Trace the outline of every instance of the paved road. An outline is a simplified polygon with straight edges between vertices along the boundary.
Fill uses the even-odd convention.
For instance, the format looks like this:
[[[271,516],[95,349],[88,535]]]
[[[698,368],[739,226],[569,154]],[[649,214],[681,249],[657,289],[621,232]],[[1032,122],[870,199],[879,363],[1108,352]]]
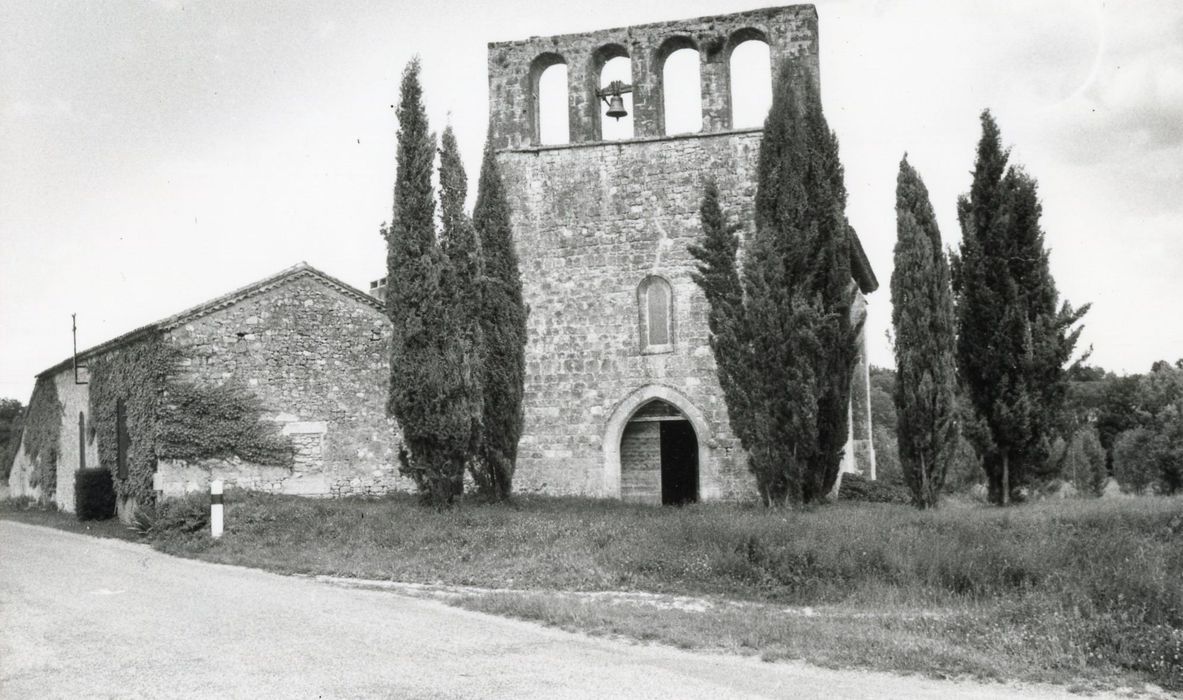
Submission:
[[[587,637],[384,592],[345,589],[309,580],[170,557],[141,545],[87,537],[0,520],[0,698],[51,697],[205,697],[591,698],[904,697],[912,698],[1073,696],[1043,688],[1008,689],[997,685],[956,684],[872,673],[831,671],[802,664],[770,664],[743,657],[702,654]]]

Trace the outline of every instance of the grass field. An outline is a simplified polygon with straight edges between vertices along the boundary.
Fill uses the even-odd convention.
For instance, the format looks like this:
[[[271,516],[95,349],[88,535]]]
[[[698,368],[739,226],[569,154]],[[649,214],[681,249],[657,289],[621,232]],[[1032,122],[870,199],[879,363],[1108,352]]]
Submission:
[[[317,500],[239,493],[228,496],[226,537],[214,542],[202,530],[203,502],[175,506],[154,526],[153,545],[169,553],[284,572],[499,589],[466,591],[450,599],[466,607],[596,633],[617,634],[687,647],[756,653],[767,659],[800,658],[823,665],[1100,686],[1148,681],[1183,691],[1183,499],[1158,498],[1046,502],[1005,509],[954,504],[933,513],[893,505],[839,504],[803,511],[770,511],[726,503],[662,509],[583,499],[520,498],[511,506],[467,505],[443,513],[421,508],[409,496],[374,500]],[[655,597],[586,595],[594,591],[649,592]],[[691,604],[669,603],[666,596],[689,596]]]

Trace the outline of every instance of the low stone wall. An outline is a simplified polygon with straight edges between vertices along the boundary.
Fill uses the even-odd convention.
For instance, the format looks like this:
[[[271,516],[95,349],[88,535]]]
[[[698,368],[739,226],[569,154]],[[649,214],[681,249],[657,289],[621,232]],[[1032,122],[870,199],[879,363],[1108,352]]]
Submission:
[[[221,479],[227,487],[278,494],[319,497],[378,496],[405,489],[403,481],[394,470],[376,469],[369,474],[344,477],[322,471],[304,472],[288,468],[253,464],[236,459],[229,460],[175,461],[161,461],[154,479],[154,488],[162,498],[182,497],[190,493],[207,493],[212,480]]]

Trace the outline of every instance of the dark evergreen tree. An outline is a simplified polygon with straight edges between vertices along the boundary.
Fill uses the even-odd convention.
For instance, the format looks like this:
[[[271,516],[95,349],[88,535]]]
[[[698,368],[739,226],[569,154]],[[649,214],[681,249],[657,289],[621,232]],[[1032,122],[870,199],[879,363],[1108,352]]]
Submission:
[[[729,412],[731,426],[745,448],[751,450],[756,440],[754,417],[751,408],[753,386],[748,377],[752,362],[752,346],[746,325],[743,290],[737,269],[738,231],[740,227],[737,223],[728,224],[721,209],[717,184],[710,179],[706,185],[700,213],[704,236],[702,245],[692,245],[688,251],[699,262],[698,271],[692,274],[692,278],[704,292],[708,305],[709,342],[716,359],[717,372]]]
[[[1092,497],[1101,497],[1108,478],[1106,466],[1106,454],[1100,443],[1096,429],[1092,425],[1086,424],[1075,433],[1067,448],[1064,460],[1063,471],[1064,478],[1071,480],[1080,495]]]
[[[511,494],[518,444],[523,424],[523,402],[527,311],[524,304],[517,256],[514,245],[509,206],[496,159],[490,133],[486,143],[473,219],[480,241],[484,264],[483,307],[480,316],[484,338],[484,418],[480,451],[473,472],[478,488],[492,498],[502,501]]]
[[[957,388],[955,320],[949,270],[928,192],[919,175],[908,163],[906,157],[901,161],[897,182],[897,241],[894,253],[894,269],[891,281],[892,318],[895,335],[896,384],[894,394],[897,418],[899,454],[904,478],[918,507],[927,508],[937,506],[947,469],[958,445],[956,392]]]
[[[459,381],[447,410],[466,424],[465,434],[457,434],[451,448],[451,471],[460,489],[464,467],[472,465],[479,451],[482,432],[484,343],[481,319],[483,307],[483,265],[481,248],[473,222],[466,213],[467,179],[453,131],[449,124],[441,138],[439,173],[442,232],[440,243],[446,259],[441,285],[447,305],[446,331],[448,352],[453,355]]]
[[[14,399],[2,398],[0,402],[0,483],[6,483],[19,446],[22,429],[22,419],[24,408],[20,402]]]
[[[954,271],[958,325],[958,365],[962,381],[976,412],[988,428],[988,439],[978,440],[993,503],[1009,504],[1014,490],[1026,483],[1038,466],[1047,462],[1052,427],[1059,421],[1067,388],[1066,366],[1082,329],[1073,327],[1089,307],[1074,310],[1066,303],[1056,310],[1058,295],[1048,268],[1048,257],[1039,223],[1040,209],[1034,180],[1016,167],[1007,167],[1008,153],[1001,148],[999,130],[988,111],[982,113],[983,134],[979,143],[971,191],[957,202],[963,240]]]
[[[748,242],[737,289],[732,237],[718,213],[717,196],[708,188],[702,211],[707,240],[692,252],[700,262],[698,279],[711,303],[713,344],[733,428],[743,444],[764,503],[816,502],[828,494],[836,480],[848,431],[848,406],[857,335],[850,313],[853,296],[849,243],[852,233],[844,213],[846,195],[835,137],[826,124],[811,75],[786,62],[780,71],[759,154],[754,233]]]
[[[455,337],[444,280],[448,273],[448,260],[438,244],[435,227],[435,203],[432,184],[435,145],[422,101],[418,58],[410,61],[403,74],[398,108],[397,159],[392,222],[382,230],[387,241],[387,310],[392,323],[391,372],[388,412],[397,419],[404,443],[399,456],[403,473],[414,480],[425,500],[438,506],[451,503],[463,476],[463,463],[457,464],[455,445],[466,443],[471,433],[471,416],[465,405],[453,410],[465,394],[464,352],[453,344]]]

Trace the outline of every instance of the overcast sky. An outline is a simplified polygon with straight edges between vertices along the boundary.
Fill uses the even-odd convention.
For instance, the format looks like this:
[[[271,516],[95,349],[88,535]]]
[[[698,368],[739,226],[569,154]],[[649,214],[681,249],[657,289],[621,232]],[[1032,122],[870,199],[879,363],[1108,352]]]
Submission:
[[[432,126],[441,129],[450,115],[474,183],[487,115],[486,42],[746,10],[760,5],[748,0],[682,0],[677,3],[531,1],[301,2],[5,0],[0,11],[0,395],[28,401],[34,374],[70,355],[70,313],[79,314],[79,347],[88,347],[304,260],[361,288],[384,273],[384,245],[376,231],[390,213],[398,78],[408,58],[419,53]],[[1095,364],[1120,372],[1144,372],[1154,360],[1183,358],[1183,55],[1183,3],[1168,0],[996,2],[819,1],[822,84],[826,115],[840,139],[850,198],[848,211],[883,286],[871,297],[870,352],[873,364],[891,365],[889,283],[895,233],[894,190],[898,162],[905,150],[928,184],[946,243],[956,245],[955,197],[968,189],[981,108],[992,108],[1014,159],[1039,180],[1052,272],[1065,299],[1093,303],[1084,334]]]

